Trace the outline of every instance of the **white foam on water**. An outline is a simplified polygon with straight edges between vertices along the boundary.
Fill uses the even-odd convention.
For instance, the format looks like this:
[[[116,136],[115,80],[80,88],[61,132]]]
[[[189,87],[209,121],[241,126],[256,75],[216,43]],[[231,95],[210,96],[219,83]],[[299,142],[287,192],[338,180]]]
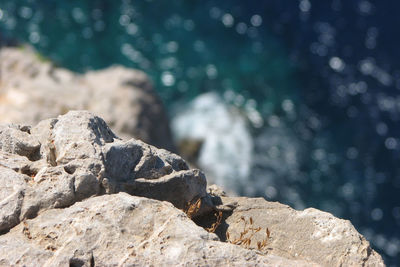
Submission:
[[[173,133],[178,142],[183,139],[203,140],[203,144],[201,148],[197,164],[203,169],[208,177],[228,191],[237,191],[238,186],[243,186],[246,182],[250,174],[251,168],[253,149],[253,142],[246,116],[241,110],[234,106],[226,103],[215,93],[205,93],[197,97],[184,108],[179,111],[174,117],[171,124]]]

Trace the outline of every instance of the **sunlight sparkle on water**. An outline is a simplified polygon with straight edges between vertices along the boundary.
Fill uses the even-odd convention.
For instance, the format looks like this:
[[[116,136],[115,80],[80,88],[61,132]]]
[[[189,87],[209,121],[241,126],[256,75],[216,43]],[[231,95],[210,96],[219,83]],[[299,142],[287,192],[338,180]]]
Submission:
[[[222,18],[222,23],[227,27],[232,27],[234,23],[234,19],[232,15],[227,13],[228,14],[224,14]]]
[[[329,60],[329,64],[332,69],[339,72],[343,71],[345,67],[345,62],[344,64],[343,60],[338,57],[333,57]]]
[[[175,83],[175,78],[171,72],[167,72],[167,71],[162,73],[161,78],[162,83],[166,86],[173,86]]]
[[[311,4],[309,0],[301,0],[299,4],[299,9],[303,12],[309,12],[311,8]]]
[[[237,24],[236,27],[236,31],[240,34],[245,34],[247,30],[247,25],[245,23],[241,22]]]
[[[250,20],[251,24],[255,27],[257,27],[261,26],[262,22],[262,17],[260,15],[256,14],[252,16]]]

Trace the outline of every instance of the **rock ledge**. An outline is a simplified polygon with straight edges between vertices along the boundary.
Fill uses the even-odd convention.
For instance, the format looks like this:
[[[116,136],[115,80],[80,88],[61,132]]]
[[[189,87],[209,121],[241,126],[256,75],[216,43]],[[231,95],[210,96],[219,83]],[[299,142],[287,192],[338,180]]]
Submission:
[[[102,119],[86,111],[71,111],[57,118],[42,121],[33,127],[24,125],[8,124],[0,125],[0,266],[164,266],[169,265],[188,266],[384,266],[382,259],[348,221],[338,219],[330,214],[313,209],[296,211],[287,206],[259,199],[226,197],[221,190],[214,186],[207,193],[205,176],[201,171],[189,168],[185,161],[177,155],[133,139],[124,142],[116,136]],[[248,227],[269,229],[271,235],[261,250],[256,244],[265,240],[265,232],[260,231],[251,236],[249,243],[232,242]],[[182,210],[187,209],[187,204],[201,198],[201,205],[191,220]],[[213,234],[204,229],[215,221],[214,213],[223,215],[221,223]],[[243,225],[251,220],[251,225]]]

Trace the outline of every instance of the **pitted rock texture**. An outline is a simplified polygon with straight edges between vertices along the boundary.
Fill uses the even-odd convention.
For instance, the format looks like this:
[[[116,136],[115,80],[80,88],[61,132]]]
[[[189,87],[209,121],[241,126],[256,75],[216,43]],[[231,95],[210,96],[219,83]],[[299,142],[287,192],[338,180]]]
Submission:
[[[217,236],[208,232],[194,224],[183,212],[176,209],[169,203],[129,195],[124,193],[91,198],[65,209],[53,209],[44,212],[34,219],[25,221],[12,229],[9,233],[0,236],[0,266],[157,266],[290,266],[319,266],[310,262],[291,260],[272,255],[261,255],[254,251],[245,249],[231,244],[219,242]]]
[[[199,170],[189,170],[185,161],[178,156],[165,150],[156,148],[134,139],[123,141],[115,136],[102,119],[86,111],[71,111],[64,115],[60,116],[56,119],[49,119],[41,122],[35,127],[13,125],[0,125],[0,232],[5,232],[23,220],[36,217],[39,212],[47,209],[68,207],[76,202],[95,195],[116,193],[122,191],[139,196],[168,201],[178,208],[183,209],[186,203],[196,198],[206,198],[206,178]]]
[[[287,206],[258,199],[226,197],[224,191],[214,185],[206,191],[206,180],[201,171],[189,168],[183,159],[176,155],[134,139],[123,141],[114,134],[102,119],[86,111],[71,111],[56,118],[42,121],[34,127],[12,124],[0,125],[0,266],[384,266],[382,259],[348,221],[338,219],[327,213],[312,209],[296,211]],[[256,244],[265,238],[266,232],[258,232],[251,236],[251,242],[233,244],[232,240],[240,236],[246,227],[242,224],[252,218],[251,227],[269,228],[271,235],[265,246],[260,250]],[[210,233],[194,223],[204,226],[201,221],[205,219],[214,222],[220,210],[223,220],[215,233]],[[188,216],[182,211],[187,203],[200,198],[202,206],[195,216]]]
[[[55,67],[51,62],[42,60],[31,48],[1,48],[0,53],[0,122],[34,125],[44,119],[55,117],[70,110],[89,110],[103,118],[118,136],[124,139],[136,138],[160,148],[174,150],[168,119],[162,103],[154,92],[152,84],[144,73],[137,70],[128,69],[121,66],[114,66],[103,70],[86,72],[83,76],[64,69]]]
[[[261,198],[229,197],[221,197],[221,202],[219,207],[229,214],[223,231],[224,239],[227,231],[230,240],[236,240],[245,229],[261,227],[261,231],[257,232],[252,238],[249,248],[257,248],[257,243],[263,241],[266,237],[266,229],[270,230],[270,237],[267,242],[267,246],[263,251],[282,257],[295,260],[303,260],[317,263],[323,266],[384,266],[381,256],[372,249],[369,243],[354,227],[349,221],[336,218],[329,213],[320,211],[312,208],[301,211],[297,211],[285,205],[275,202],[269,202]]]

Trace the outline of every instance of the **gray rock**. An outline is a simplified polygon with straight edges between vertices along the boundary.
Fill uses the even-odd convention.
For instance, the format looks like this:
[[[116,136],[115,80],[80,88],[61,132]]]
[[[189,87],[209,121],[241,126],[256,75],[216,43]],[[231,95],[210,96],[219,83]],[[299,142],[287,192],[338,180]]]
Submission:
[[[205,176],[198,170],[189,170],[185,161],[176,155],[161,149],[156,148],[134,139],[123,141],[115,136],[102,119],[86,111],[71,111],[55,119],[49,119],[41,122],[33,128],[22,127],[17,125],[0,125],[0,167],[5,170],[0,173],[0,196],[2,196],[0,204],[0,232],[7,231],[23,220],[36,217],[43,210],[68,207],[79,201],[95,195],[116,193],[122,191],[135,195],[161,200],[169,201],[182,210],[187,203],[195,198],[203,198],[207,200]],[[209,201],[204,201],[210,209],[213,204]],[[202,212],[207,210],[206,205]]]
[[[115,136],[103,120],[87,111],[71,111],[54,119],[48,119],[33,127],[14,125],[0,125],[0,266],[182,266],[384,266],[382,259],[348,221],[337,219],[330,214],[313,209],[296,211],[287,206],[258,199],[225,197],[222,189],[212,185],[206,192],[206,179],[201,171],[189,168],[182,158],[165,150],[156,148],[134,139],[124,141]],[[201,201],[200,210],[188,216],[180,210],[200,197]],[[215,222],[215,216],[220,210],[223,214],[222,221],[215,234],[207,232],[204,228]],[[270,229],[270,237],[266,238],[266,228]],[[245,237],[251,234],[246,243],[240,236]]]
[[[223,234],[226,239],[226,231],[231,241],[235,241],[245,229],[250,229],[245,236],[250,237],[252,228],[261,227],[261,230],[252,236],[249,248],[258,248],[257,243],[267,239],[267,244],[263,251],[288,259],[311,261],[326,266],[384,266],[381,256],[372,249],[369,243],[353,226],[350,221],[339,219],[329,213],[320,211],[312,208],[301,211],[297,211],[285,205],[275,202],[269,202],[261,198],[227,197],[221,197],[222,201],[220,208],[228,212],[229,216],[226,220],[226,225]],[[266,228],[270,231],[270,239],[266,238]]]
[[[22,204],[24,196],[25,182],[25,177],[22,175],[17,173],[11,169],[0,166],[0,233],[8,230],[19,223],[19,217],[21,212]]]
[[[315,263],[298,260],[290,260],[273,255],[261,255],[253,250],[248,250],[231,244],[220,242],[217,236],[208,232],[194,224],[184,213],[176,209],[169,203],[129,195],[125,193],[116,194],[91,198],[65,209],[53,209],[44,212],[34,219],[25,221],[14,228],[8,233],[0,236],[0,265],[5,266],[319,266]]]
[[[4,152],[6,152],[20,155],[21,156],[25,156],[28,158],[34,159],[38,157],[38,154],[40,146],[39,141],[35,140],[29,138],[29,134],[30,128],[25,126],[14,125],[4,125],[0,126],[0,149]]]
[[[51,62],[42,60],[31,48],[1,48],[0,53],[1,68],[0,87],[0,122],[34,125],[44,119],[55,117],[70,110],[89,110],[102,117],[108,124],[121,138],[128,139],[134,137],[156,146],[170,150],[174,150],[167,117],[163,105],[156,95],[148,78],[143,72],[118,66],[114,66],[100,71],[91,71],[83,75],[76,74],[65,69],[55,67]]]

